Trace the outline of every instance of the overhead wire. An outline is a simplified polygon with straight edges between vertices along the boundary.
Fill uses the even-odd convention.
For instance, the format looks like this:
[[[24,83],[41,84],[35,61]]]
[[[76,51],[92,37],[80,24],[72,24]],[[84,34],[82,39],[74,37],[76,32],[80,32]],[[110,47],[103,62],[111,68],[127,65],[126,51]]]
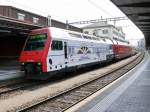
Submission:
[[[108,15],[112,17],[115,17],[106,10],[101,7],[91,0],[87,0],[90,4],[94,6],[98,9],[104,12]]]

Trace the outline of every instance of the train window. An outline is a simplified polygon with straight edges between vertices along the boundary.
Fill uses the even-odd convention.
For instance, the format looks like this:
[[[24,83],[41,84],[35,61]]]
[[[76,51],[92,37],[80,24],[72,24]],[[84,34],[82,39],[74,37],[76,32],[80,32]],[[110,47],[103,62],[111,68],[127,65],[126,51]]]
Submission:
[[[112,49],[112,45],[110,43],[109,48],[110,49]]]
[[[52,43],[51,47],[53,51],[54,50],[63,50],[63,45],[62,41],[53,40]]]
[[[44,49],[45,43],[47,39],[47,35],[45,34],[37,34],[33,35],[30,35],[28,39],[24,50],[27,51],[36,50],[40,50]]]

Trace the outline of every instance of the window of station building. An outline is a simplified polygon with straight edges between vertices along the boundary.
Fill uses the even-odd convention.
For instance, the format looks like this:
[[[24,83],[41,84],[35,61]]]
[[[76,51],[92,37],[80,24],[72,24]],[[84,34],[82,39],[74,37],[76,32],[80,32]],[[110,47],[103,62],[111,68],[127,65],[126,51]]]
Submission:
[[[25,20],[25,14],[20,13],[16,14],[18,15],[18,19],[21,20]]]
[[[105,42],[106,40],[103,38],[102,40]]]
[[[83,35],[83,38],[88,39],[92,39],[90,38],[92,37],[88,36]]]
[[[89,34],[89,32],[88,31],[84,31],[85,34]]]
[[[96,32],[93,32],[93,35],[96,36],[97,35]]]
[[[99,38],[93,37],[92,36],[92,40],[99,40]]]
[[[104,33],[102,34],[108,34],[108,30],[106,29],[101,31]]]
[[[33,17],[33,23],[37,24],[39,22],[39,18],[35,17]]]
[[[113,34],[117,35],[119,34],[115,31],[113,31]]]
[[[54,50],[63,50],[63,42],[61,41],[53,40],[52,42],[51,49]]]
[[[115,37],[113,37],[114,40],[119,40]]]

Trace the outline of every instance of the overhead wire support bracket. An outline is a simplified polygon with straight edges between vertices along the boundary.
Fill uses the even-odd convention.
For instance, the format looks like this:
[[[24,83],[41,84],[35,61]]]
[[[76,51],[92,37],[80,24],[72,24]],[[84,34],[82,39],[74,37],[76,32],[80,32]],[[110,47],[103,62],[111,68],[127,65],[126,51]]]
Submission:
[[[82,21],[72,22],[68,24],[84,24],[97,23],[107,21],[117,21],[124,20],[128,20],[128,18],[126,17],[116,17],[112,18],[106,18],[102,19],[104,18],[100,19],[88,20]]]

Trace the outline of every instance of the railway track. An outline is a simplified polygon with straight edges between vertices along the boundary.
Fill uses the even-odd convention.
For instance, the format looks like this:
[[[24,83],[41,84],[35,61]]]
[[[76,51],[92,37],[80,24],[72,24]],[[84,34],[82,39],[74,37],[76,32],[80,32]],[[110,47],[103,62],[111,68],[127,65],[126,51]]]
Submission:
[[[37,86],[41,84],[40,82],[35,82],[24,80],[22,80],[22,81],[10,84],[7,84],[0,87],[0,100],[9,99],[7,98],[13,97],[17,95],[19,95],[25,92],[27,88],[31,88],[35,86]]]
[[[30,103],[27,105],[18,108],[14,111],[19,111],[19,112],[23,111],[32,112],[62,112],[68,109],[74,105],[78,103],[88,97],[101,89],[112,82],[120,77],[126,73],[134,67],[139,63],[140,63],[144,56],[144,54],[142,54],[134,60],[127,64],[122,67],[120,67],[112,72],[101,77],[100,78],[88,81],[86,83],[79,85],[73,87],[69,89],[54,95],[47,97],[42,100]]]
[[[24,91],[28,90],[26,89],[31,89],[35,87],[35,88],[39,88],[47,85],[51,83],[51,80],[43,81],[45,82],[41,81],[40,82],[34,81],[33,83],[33,80],[31,81],[28,80],[23,78],[16,78],[18,79],[13,79],[6,81],[0,83],[0,100],[9,99],[7,98],[13,97],[17,95],[20,95],[24,93]],[[93,67],[95,68],[91,68],[87,70],[88,69],[83,69],[80,71],[76,71],[76,73],[74,73],[70,76],[71,75],[66,76],[66,74],[64,78],[63,76],[61,77],[54,77],[52,81],[53,82],[62,81],[60,80],[65,80],[65,79],[70,77],[76,75],[86,72],[90,71],[91,70],[99,68],[97,67]],[[107,64],[109,63],[105,63],[105,66],[109,65]]]
[[[20,83],[26,81],[25,79],[21,78],[15,78],[17,79],[12,79],[4,81],[3,80],[0,84],[0,88],[4,87],[15,84]],[[10,73],[10,75],[11,75],[11,74]]]
[[[13,79],[0,83],[0,100],[9,99],[7,98],[13,97],[17,95],[20,95],[26,92],[27,89],[38,88],[45,86],[51,83],[51,81],[49,80],[43,82],[43,81],[38,82],[36,81],[33,82],[33,81],[34,80],[30,81],[26,79],[20,78],[16,79]],[[64,78],[62,77],[55,77],[53,78],[53,82],[58,81],[60,81],[60,79],[61,78],[61,80],[64,80]],[[76,74],[84,73],[87,70],[82,70],[82,72],[80,71],[79,73],[79,70]],[[66,74],[65,76],[65,79],[68,77],[69,78],[70,76],[67,76],[66,78]]]
[[[11,84],[7,85],[2,85],[4,86],[0,87],[0,95],[10,92],[20,89],[26,87],[30,86],[34,84],[34,82],[27,81],[23,81],[23,82]]]

